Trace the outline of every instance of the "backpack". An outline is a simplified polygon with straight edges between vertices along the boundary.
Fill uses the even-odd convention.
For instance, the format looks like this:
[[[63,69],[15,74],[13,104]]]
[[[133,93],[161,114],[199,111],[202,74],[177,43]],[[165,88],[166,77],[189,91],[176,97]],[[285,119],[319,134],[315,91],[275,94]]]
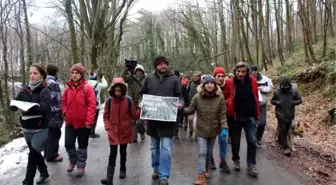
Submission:
[[[128,104],[128,110],[129,114],[131,114],[132,102],[132,98],[130,96],[126,96]],[[113,97],[111,97],[109,96],[107,100],[108,110],[110,110],[111,105],[111,101]]]

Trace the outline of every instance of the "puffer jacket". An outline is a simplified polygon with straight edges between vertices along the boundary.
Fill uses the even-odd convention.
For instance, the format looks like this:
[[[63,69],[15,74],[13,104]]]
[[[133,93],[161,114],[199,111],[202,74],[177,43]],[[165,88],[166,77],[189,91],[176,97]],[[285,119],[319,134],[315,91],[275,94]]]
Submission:
[[[53,76],[48,75],[47,78],[48,88],[50,89],[51,93],[51,117],[48,125],[50,129],[51,128],[61,128],[63,124],[62,109],[61,103],[62,99],[62,96],[59,84],[55,77]]]
[[[287,122],[292,121],[295,117],[295,106],[296,106],[302,103],[302,100],[297,90],[292,89],[287,92],[283,92],[281,89],[277,89],[274,93],[274,94],[271,100],[271,103],[276,106],[275,110],[277,119],[279,119],[283,120]]]
[[[189,107],[184,109],[184,114],[189,115],[194,113],[197,111],[196,131],[196,135],[205,138],[209,138],[216,137],[220,133],[222,128],[228,128],[226,118],[226,106],[223,94],[219,86],[217,86],[217,91],[215,96],[210,97],[206,94],[203,86],[199,84],[198,88],[198,92],[193,98]]]
[[[141,77],[140,78],[135,76],[136,75],[132,74],[126,69],[123,70],[122,75],[121,75],[125,82],[127,83],[128,87],[127,95],[131,97],[132,97],[133,100],[136,106],[138,106],[140,97],[139,91],[140,92],[142,85],[143,85],[146,78],[146,75],[144,69],[141,65],[137,65],[135,69],[133,70],[135,71],[138,69],[142,70],[144,73],[145,74]]]
[[[87,81],[82,81],[75,87],[75,83],[71,80],[67,82],[67,87],[66,87],[62,97],[62,112],[66,119],[66,124],[75,128],[83,128],[93,125],[96,112],[96,102],[95,93],[92,87],[88,83]]]
[[[49,88],[45,87],[42,83],[41,85],[36,88],[36,89],[32,91],[29,86],[24,86],[15,98],[15,100],[33,103],[37,103],[40,105],[34,107],[30,109],[26,112],[21,113],[20,120],[21,125],[23,129],[35,129],[33,130],[48,128],[48,124],[51,116],[51,94]],[[9,108],[13,111],[19,110],[17,109],[19,108],[12,106]],[[30,118],[28,117],[35,116],[35,118]]]
[[[184,104],[184,100],[183,95],[181,91],[181,86],[178,78],[173,72],[169,71],[168,71],[166,75],[162,77],[159,76],[156,71],[155,72],[148,75],[145,81],[143,86],[140,91],[141,98],[143,94],[154,95],[158,96],[171,97],[179,97],[179,101],[183,106]],[[174,135],[175,122],[171,122],[155,121],[149,120],[148,122],[147,129],[147,134],[154,137],[173,137]]]
[[[268,99],[268,98],[267,94],[271,92],[273,87],[273,83],[272,82],[270,78],[269,80],[269,78],[265,76],[260,74],[261,73],[257,73],[257,79],[256,77],[258,84],[258,88],[261,88],[260,92],[261,94],[262,100],[260,102],[260,106],[262,106],[266,104]]]
[[[133,139],[132,134],[132,125],[131,121],[139,119],[140,115],[140,109],[137,110],[132,100],[131,111],[129,113],[129,108],[128,101],[126,95],[127,87],[122,78],[116,78],[113,80],[113,84],[109,93],[111,99],[110,101],[106,101],[105,106],[103,118],[105,127],[108,133],[109,141],[110,145],[117,145],[131,143]],[[118,84],[121,86],[122,95],[121,99],[114,96],[113,89]],[[110,102],[110,105],[107,103]]]

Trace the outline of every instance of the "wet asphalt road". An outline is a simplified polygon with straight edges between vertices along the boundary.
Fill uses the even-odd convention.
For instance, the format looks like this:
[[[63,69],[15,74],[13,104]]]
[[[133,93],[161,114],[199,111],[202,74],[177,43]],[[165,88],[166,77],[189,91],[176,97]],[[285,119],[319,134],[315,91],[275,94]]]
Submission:
[[[68,165],[67,157],[63,145],[60,153],[65,159],[62,163],[48,163],[50,177],[45,184],[50,185],[99,185],[101,178],[105,178],[109,151],[107,135],[101,125],[98,131],[102,137],[98,139],[91,139],[89,144],[87,165],[86,170],[86,176],[79,178],[67,173],[66,169]],[[234,185],[301,185],[299,178],[289,173],[286,169],[280,168],[273,162],[267,160],[265,152],[263,148],[258,148],[257,161],[260,174],[257,180],[246,175],[246,148],[245,139],[242,137],[241,156],[242,171],[238,172],[231,171],[231,174],[226,174],[217,170],[211,172],[211,176],[208,181],[208,185],[223,185],[227,184]],[[180,130],[180,140],[174,140],[172,163],[172,169],[171,178],[169,179],[170,185],[192,185],[197,175],[197,146],[194,138],[187,137],[187,132]],[[150,138],[146,136],[146,140],[128,146],[127,178],[122,180],[118,178],[119,174],[118,170],[115,175],[114,185],[157,185],[159,181],[150,179],[152,171],[150,159],[151,157],[149,149]],[[24,162],[17,164],[14,163],[12,169],[5,172],[0,172],[0,185],[20,185],[24,177],[25,172],[26,160]],[[218,155],[218,145],[216,142],[214,153],[217,166],[219,162]],[[228,164],[232,167],[230,144],[228,150]],[[117,158],[117,168],[115,169],[119,169],[119,158]]]

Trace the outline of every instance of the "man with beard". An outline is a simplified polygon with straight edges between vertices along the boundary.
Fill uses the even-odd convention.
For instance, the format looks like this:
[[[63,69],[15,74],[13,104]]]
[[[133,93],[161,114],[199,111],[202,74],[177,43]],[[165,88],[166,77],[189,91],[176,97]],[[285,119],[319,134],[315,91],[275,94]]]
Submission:
[[[137,107],[139,104],[139,100],[140,96],[139,92],[146,78],[146,76],[145,71],[143,66],[139,64],[138,63],[134,69],[135,70],[129,71],[126,65],[121,76],[128,85],[127,95],[131,97],[134,102],[134,103]],[[140,120],[132,120],[132,122],[133,142],[135,143],[137,142],[138,134],[139,133],[141,137],[141,141],[145,139],[145,128],[143,120],[138,119]]]
[[[150,145],[152,160],[152,167],[154,171],[152,175],[152,179],[160,179],[159,185],[168,185],[168,180],[170,176],[171,164],[172,147],[174,134],[175,123],[173,122],[155,121],[149,120],[147,127],[147,133],[151,138],[151,147]],[[179,102],[178,108],[180,111],[183,107],[183,95],[181,91],[180,83],[178,77],[172,72],[168,70],[169,63],[166,57],[158,55],[155,59],[154,65],[156,70],[152,73],[148,75],[141,89],[140,94],[141,98],[144,94],[167,97],[179,97],[180,101]]]
[[[201,84],[201,80],[202,72],[198,71],[199,72],[194,73],[194,77],[192,81],[190,82],[189,83],[187,87],[187,91],[189,94],[189,99],[191,100],[197,93],[197,86]],[[193,114],[188,116],[189,130],[189,137],[192,137],[194,130],[194,118],[195,114]]]

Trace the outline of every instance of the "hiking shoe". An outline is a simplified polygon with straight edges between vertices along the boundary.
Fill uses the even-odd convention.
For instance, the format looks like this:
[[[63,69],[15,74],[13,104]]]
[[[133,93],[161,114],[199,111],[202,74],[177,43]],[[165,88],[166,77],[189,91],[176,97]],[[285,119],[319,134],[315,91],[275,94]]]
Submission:
[[[207,185],[206,179],[204,174],[199,174],[197,178],[197,179],[194,184],[197,185]]]
[[[100,135],[98,134],[92,134],[91,133],[90,138],[100,138]]]
[[[285,148],[283,154],[289,157],[290,155],[291,157],[291,151],[288,147],[286,150]]]
[[[260,146],[262,145],[261,140],[257,140],[257,145]]]
[[[159,179],[159,175],[157,171],[154,171],[152,175],[152,179]]]
[[[145,140],[145,134],[142,134],[141,136],[141,140]]]
[[[126,170],[120,170],[119,178],[122,179],[126,178]]]
[[[192,137],[193,135],[193,131],[189,131],[189,137]]]
[[[67,171],[68,172],[72,172],[74,169],[76,165],[71,163],[70,163],[68,168]]]
[[[85,175],[85,169],[83,168],[77,168],[76,176],[79,177],[81,177]]]
[[[240,162],[238,161],[234,161],[234,170],[236,171],[240,171]]]
[[[257,178],[259,173],[256,168],[255,165],[250,165],[249,167],[248,165],[247,171],[248,175],[250,175],[252,177]]]
[[[209,168],[212,170],[216,170],[217,169],[215,163],[214,164],[214,159],[212,159],[208,165],[208,169]]]
[[[230,173],[231,171],[231,170],[227,164],[225,159],[222,159],[220,163],[219,167],[221,170],[222,171],[226,173]]]
[[[43,184],[49,176],[48,172],[47,171],[45,172],[40,174],[40,177],[37,179],[36,184]]]
[[[159,184],[160,185],[169,185],[168,180],[166,179],[160,179]]]
[[[209,168],[206,168],[206,170],[204,174],[205,178],[210,178],[210,173]]]

